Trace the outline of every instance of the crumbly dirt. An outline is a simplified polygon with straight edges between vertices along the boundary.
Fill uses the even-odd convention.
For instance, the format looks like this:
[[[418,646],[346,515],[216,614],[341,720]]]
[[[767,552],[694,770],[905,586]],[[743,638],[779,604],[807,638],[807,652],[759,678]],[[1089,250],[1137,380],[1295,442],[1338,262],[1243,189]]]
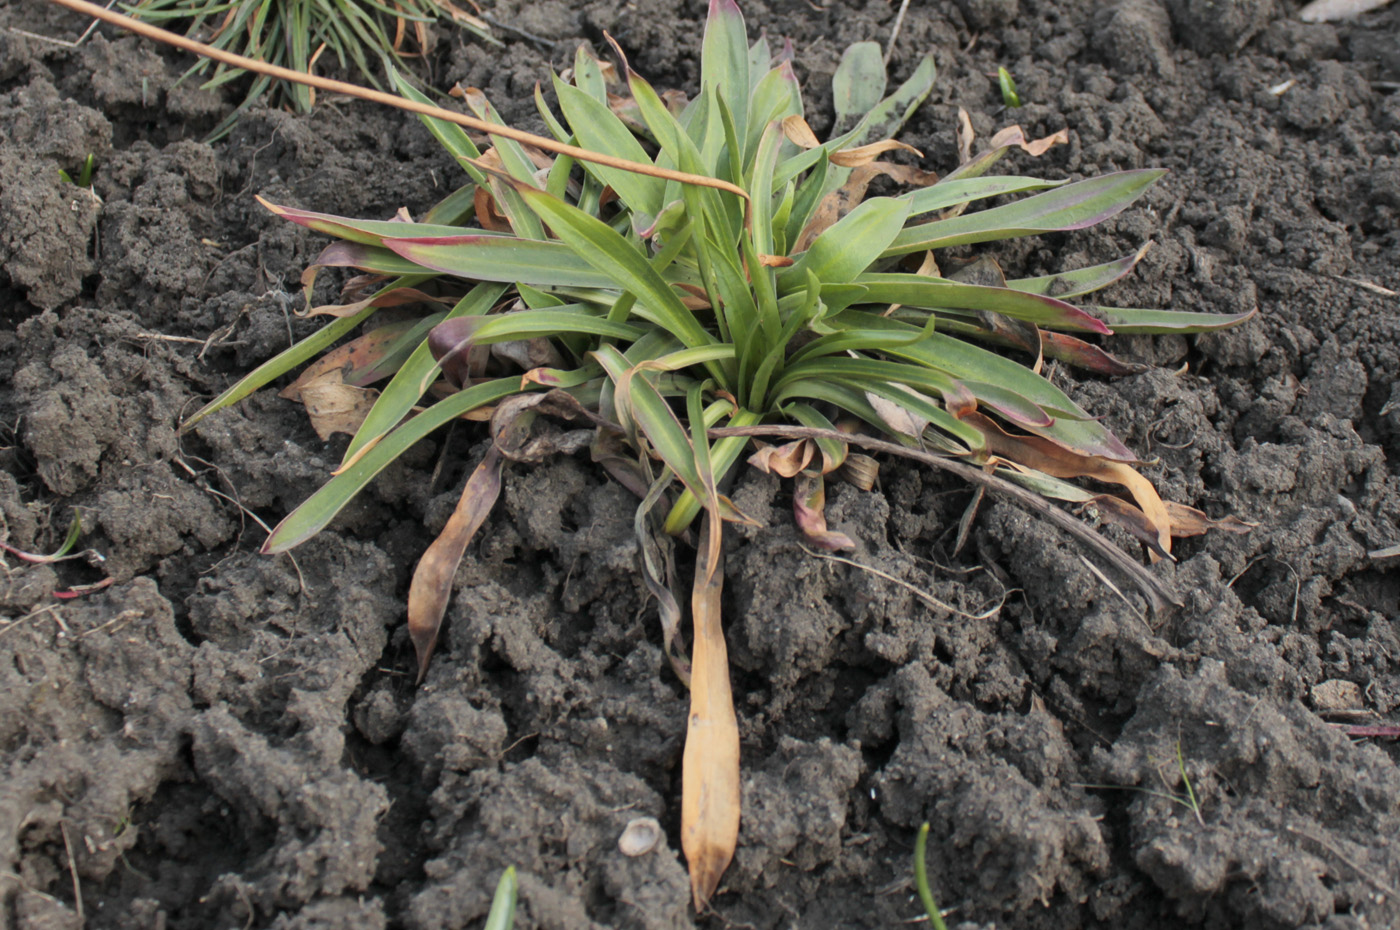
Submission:
[[[734,496],[766,525],[732,535],[725,604],[744,754],[741,847],[709,915],[694,915],[678,850],[679,771],[686,696],[665,665],[655,613],[634,570],[633,499],[582,454],[508,472],[504,497],[462,564],[444,638],[424,687],[415,688],[402,615],[409,574],[484,448],[468,425],[418,446],[294,558],[258,555],[264,530],[319,486],[344,446],[318,440],[300,408],[265,391],[178,437],[178,419],[316,325],[297,317],[299,275],[322,240],[261,210],[252,197],[374,218],[429,207],[458,171],[414,119],[337,99],[305,117],[255,108],[222,143],[200,142],[239,98],[177,83],[186,60],[104,28],[75,50],[16,33],[75,38],[86,22],[35,0],[6,0],[0,21],[0,540],[28,552],[56,549],[77,509],[95,557],[33,567],[7,555],[0,579],[0,926],[20,928],[460,928],[480,926],[502,868],[520,870],[519,928],[891,927],[917,916],[910,853],[920,823],[932,824],[929,875],[953,925],[1007,928],[1400,927],[1400,742],[1354,738],[1338,726],[1400,723],[1400,576],[1386,550],[1400,533],[1400,4],[1347,23],[1303,25],[1296,0],[976,0],[910,5],[890,65],[899,79],[930,49],[941,67],[936,87],[903,134],[937,171],[956,164],[956,109],[966,108],[980,137],[1016,121],[1033,137],[1068,128],[1071,142],[1018,169],[1066,178],[1147,165],[1172,170],[1136,208],[1092,231],[1011,242],[997,256],[1029,276],[1106,260],[1155,241],[1136,275],[1104,295],[1116,305],[1260,314],[1245,327],[1205,338],[1119,339],[1118,351],[1155,368],[1114,382],[1052,374],[1139,452],[1167,497],[1258,526],[1181,542],[1178,563],[1156,567],[1184,603],[1161,617],[1101,581],[1067,537],[1007,503],[983,502],[962,552],[952,550],[971,492],[940,476],[888,461],[875,491],[833,487],[827,518],[882,575],[804,553],[779,481],[743,474]],[[539,129],[532,87],[609,31],[658,85],[694,89],[704,3],[488,0],[488,13],[515,28],[500,51],[444,30],[430,69],[435,85],[476,84],[516,124]],[[750,35],[793,39],[815,129],[831,125],[829,78],[848,43],[889,39],[898,3],[747,2]],[[616,838],[639,816],[658,817],[667,840],[648,856],[623,857]],[[57,182],[91,152],[98,166],[92,191]],[[1026,106],[1003,112],[995,73],[1012,70]],[[108,578],[112,586],[74,599],[55,596]]]

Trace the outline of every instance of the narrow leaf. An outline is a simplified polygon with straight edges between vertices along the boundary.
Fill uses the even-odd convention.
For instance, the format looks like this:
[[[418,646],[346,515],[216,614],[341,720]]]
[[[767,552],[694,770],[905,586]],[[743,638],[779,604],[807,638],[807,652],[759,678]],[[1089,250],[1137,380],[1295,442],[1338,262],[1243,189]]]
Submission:
[[[352,464],[341,471],[279,523],[265,542],[262,550],[266,555],[286,551],[306,541],[323,529],[348,502],[365,487],[371,479],[424,437],[457,417],[521,391],[520,378],[503,378],[478,384],[442,400],[394,430]]]
[[[852,43],[844,52],[832,80],[833,105],[836,115],[833,133],[842,133],[853,127],[880,103],[884,95],[887,79],[883,53],[878,43],[873,41]]]
[[[1148,187],[1167,172],[1160,169],[1144,169],[1114,173],[1074,183],[1009,204],[971,214],[907,227],[883,254],[890,256],[929,249],[1040,234],[1047,232],[1083,229],[1116,215],[1140,197]]]
[[[683,755],[682,784],[681,844],[688,863],[694,907],[703,912],[733,857],[737,844],[740,815],[740,768],[739,731],[734,707],[721,617],[724,574],[722,555],[709,564],[697,566],[692,597],[692,620],[694,628],[693,669],[686,741]],[[722,533],[720,519],[709,513],[703,535],[711,538]],[[703,539],[700,552],[709,548]]]
[[[833,283],[842,284],[848,283],[867,268],[897,237],[909,213],[910,205],[906,202],[891,198],[870,198],[817,238],[793,267],[783,270],[779,275],[779,293],[787,294],[805,286],[807,269],[811,270],[823,284]]]
[[[1103,322],[1074,306],[1057,299],[1007,288],[999,288],[906,274],[861,274],[853,282],[869,289],[861,302],[880,303],[895,303],[917,308],[990,311],[1033,323],[1043,328],[1064,329],[1101,334],[1112,332]]]
[[[418,683],[424,679],[451,593],[453,578],[469,543],[486,519],[498,498],[502,487],[501,474],[503,458],[499,449],[493,445],[467,481],[457,505],[443,530],[420,559],[413,576],[408,597],[408,628],[418,659]]]
[[[503,283],[524,283],[539,287],[573,287],[604,288],[616,286],[613,277],[598,270],[563,243],[492,235],[473,234],[425,238],[385,239],[386,248],[414,265],[473,280]]]
[[[1121,279],[1131,271],[1152,246],[1148,242],[1135,253],[1107,263],[1041,277],[1006,280],[1006,286],[1030,293],[1034,293],[1066,300],[1099,290]]]
[[[1132,334],[1200,333],[1233,327],[1248,321],[1259,312],[1257,308],[1238,314],[1218,314],[1157,310],[1097,307],[1097,313],[1119,334]]]

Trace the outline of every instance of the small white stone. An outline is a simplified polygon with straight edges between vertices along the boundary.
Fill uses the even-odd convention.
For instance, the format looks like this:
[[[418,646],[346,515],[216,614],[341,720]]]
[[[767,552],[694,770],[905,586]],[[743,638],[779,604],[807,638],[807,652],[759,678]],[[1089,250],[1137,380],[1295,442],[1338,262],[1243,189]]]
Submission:
[[[630,821],[618,840],[619,851],[630,857],[639,857],[654,850],[662,842],[663,834],[659,821],[652,817],[642,817]]]

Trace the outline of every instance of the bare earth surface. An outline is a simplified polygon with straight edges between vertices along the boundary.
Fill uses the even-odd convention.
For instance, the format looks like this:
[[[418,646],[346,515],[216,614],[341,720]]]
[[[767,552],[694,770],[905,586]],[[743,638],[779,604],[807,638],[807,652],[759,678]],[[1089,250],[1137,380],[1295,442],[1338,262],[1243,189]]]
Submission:
[[[299,319],[298,275],[324,240],[265,213],[252,197],[359,217],[421,212],[457,184],[458,171],[414,119],[337,99],[305,118],[259,108],[217,145],[199,142],[237,100],[174,85],[188,61],[103,28],[77,51],[23,37],[9,27],[73,39],[87,23],[35,0],[2,0],[0,13],[0,540],[30,552],[56,549],[77,507],[104,565],[27,566],[8,555],[0,582],[0,926],[20,928],[477,928],[503,867],[521,870],[520,928],[888,928],[916,916],[910,853],[918,824],[931,822],[930,876],[953,925],[1007,928],[1400,927],[1400,742],[1352,737],[1337,726],[1400,723],[1400,560],[1385,555],[1400,533],[1400,3],[1350,23],[1303,25],[1295,0],[972,0],[911,4],[890,67],[899,80],[931,49],[941,69],[933,94],[903,135],[940,172],[956,165],[956,108],[967,108],[980,137],[1016,121],[1034,138],[1067,127],[1072,142],[1015,169],[1054,178],[1157,165],[1172,173],[1126,214],[1088,233],[1021,240],[995,252],[1005,267],[1032,276],[1111,259],[1155,240],[1137,274],[1104,296],[1113,305],[1261,314],[1243,328],[1210,337],[1118,340],[1120,353],[1158,367],[1115,382],[1054,376],[1141,454],[1166,497],[1259,526],[1181,542],[1179,564],[1158,566],[1184,605],[1159,617],[1100,582],[1065,535],[1007,504],[984,505],[962,554],[950,554],[970,491],[940,476],[885,462],[877,491],[834,488],[828,520],[860,543],[855,560],[929,592],[962,614],[936,609],[882,576],[803,553],[784,486],[755,472],[739,479],[737,501],[768,524],[731,540],[726,608],[744,750],[744,816],[738,855],[708,916],[692,915],[677,834],[685,693],[664,666],[654,610],[634,569],[633,500],[583,455],[509,473],[504,498],[458,572],[448,628],[425,687],[415,690],[402,614],[408,576],[484,447],[469,424],[415,449],[294,560],[259,556],[264,530],[319,486],[344,446],[317,440],[301,408],[266,391],[177,438],[178,419],[315,325]],[[513,123],[536,129],[532,86],[609,30],[656,85],[694,90],[704,9],[700,2],[498,0],[487,12],[534,35],[496,51],[444,31],[432,81],[480,86]],[[827,4],[747,2],[750,36],[793,37],[816,131],[830,125],[829,78],[845,45],[889,38],[898,3]],[[658,852],[626,859],[615,844],[626,823],[648,814],[669,832]],[[96,198],[56,178],[97,154]],[[996,66],[1013,71],[1026,107],[1002,113]],[[73,600],[52,595],[111,576],[113,587]]]

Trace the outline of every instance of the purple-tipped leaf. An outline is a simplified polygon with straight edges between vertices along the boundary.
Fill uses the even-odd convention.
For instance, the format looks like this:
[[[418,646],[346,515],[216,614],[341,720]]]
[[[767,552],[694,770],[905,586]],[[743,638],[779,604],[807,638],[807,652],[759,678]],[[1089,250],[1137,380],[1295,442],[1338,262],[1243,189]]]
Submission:
[[[1116,215],[1140,197],[1148,187],[1167,173],[1161,169],[1144,169],[1114,173],[1073,183],[1002,206],[960,216],[907,227],[883,253],[887,257],[930,249],[1006,239],[1057,231],[1071,231],[1089,227]]]

